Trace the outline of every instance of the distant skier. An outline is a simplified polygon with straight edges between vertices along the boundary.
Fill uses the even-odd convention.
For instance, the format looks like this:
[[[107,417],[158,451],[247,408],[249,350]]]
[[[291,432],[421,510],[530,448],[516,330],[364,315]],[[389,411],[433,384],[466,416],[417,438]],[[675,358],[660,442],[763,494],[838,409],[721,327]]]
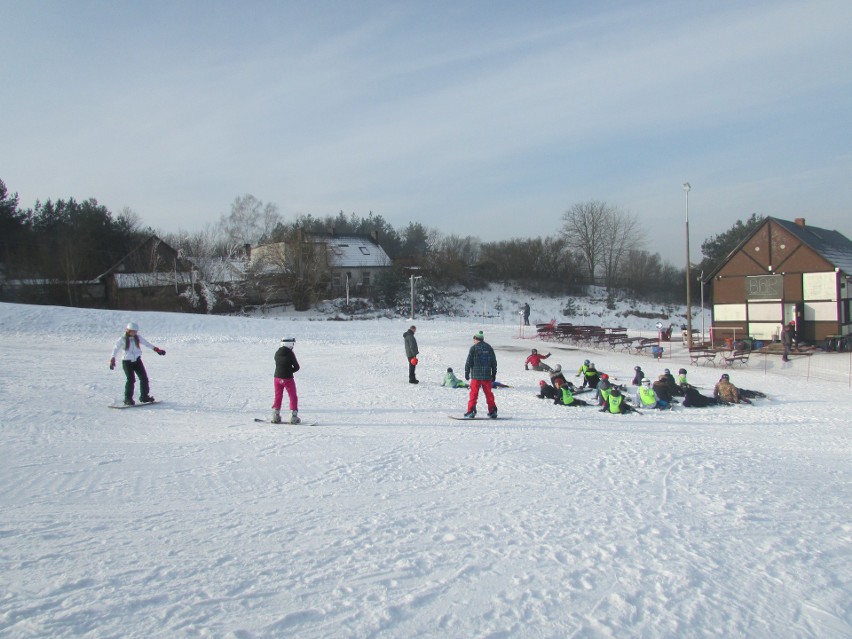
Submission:
[[[492,347],[484,341],[484,334],[480,331],[473,336],[474,343],[469,351],[465,366],[465,380],[470,380],[470,391],[467,411],[463,417],[473,419],[476,415],[476,408],[480,387],[485,396],[489,417],[493,419],[497,418],[497,409],[492,390],[492,384],[496,378],[497,363],[495,354]]]
[[[795,333],[795,325],[793,321],[783,326],[781,337],[782,345],[784,350],[782,358],[782,361],[787,362],[789,361],[789,356],[790,352],[793,348],[793,345]]]
[[[140,403],[150,403],[156,400],[149,394],[149,379],[141,358],[142,352],[140,347],[144,345],[163,357],[166,351],[154,346],[139,334],[139,328],[137,323],[131,322],[126,325],[125,334],[116,341],[110,360],[110,370],[114,370],[118,354],[122,351],[122,367],[126,376],[124,405],[131,406],[136,404],[133,398],[136,377],[138,376],[140,383]]]
[[[280,412],[285,389],[289,399],[290,416],[287,423],[296,424],[302,422],[298,416],[298,399],[294,373],[301,369],[294,352],[295,338],[289,337],[281,340],[280,345],[274,356],[275,363],[274,384],[274,398],[271,422],[277,424],[282,423]]]
[[[635,373],[632,382],[632,386],[639,386],[643,381],[646,377],[644,373],[641,368],[642,367],[638,365],[634,367]]]
[[[529,321],[530,311],[531,311],[530,307],[528,303],[525,303],[522,309],[523,318],[524,322],[524,325],[528,326],[530,325]]]
[[[416,378],[416,366],[418,362],[417,355],[419,354],[417,342],[415,336],[416,330],[416,326],[412,325],[403,335],[406,355],[409,367],[409,383],[414,384],[420,383]]]

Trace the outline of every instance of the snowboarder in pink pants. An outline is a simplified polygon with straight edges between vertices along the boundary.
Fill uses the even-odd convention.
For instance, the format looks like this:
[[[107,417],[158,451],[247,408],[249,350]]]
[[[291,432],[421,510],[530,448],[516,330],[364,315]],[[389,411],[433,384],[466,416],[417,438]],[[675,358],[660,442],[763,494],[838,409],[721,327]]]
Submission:
[[[298,415],[298,399],[295,381],[293,374],[298,371],[300,367],[294,352],[295,338],[289,337],[281,340],[281,346],[276,352],[274,357],[276,366],[274,377],[274,398],[271,423],[282,423],[280,412],[284,390],[288,393],[289,401],[290,415],[288,423],[297,425],[301,421]]]

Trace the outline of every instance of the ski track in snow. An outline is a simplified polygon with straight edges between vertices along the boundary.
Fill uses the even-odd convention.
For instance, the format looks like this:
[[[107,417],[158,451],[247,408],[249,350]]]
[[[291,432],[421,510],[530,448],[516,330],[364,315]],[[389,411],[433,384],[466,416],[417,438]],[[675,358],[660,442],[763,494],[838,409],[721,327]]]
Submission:
[[[452,422],[445,415],[463,412],[468,392],[439,387],[447,365],[461,373],[475,323],[419,322],[420,386],[408,385],[401,337],[409,321],[311,322],[138,313],[143,335],[169,352],[164,358],[144,353],[154,395],[163,403],[137,410],[111,411],[106,406],[122,396],[123,374],[107,370],[109,352],[128,313],[0,305],[0,414],[2,433],[0,552],[0,635],[7,637],[490,637],[852,637],[852,525],[848,386],[833,382],[811,383],[749,369],[732,371],[733,382],[772,394],[754,405],[611,417],[590,408],[568,409],[534,397],[541,374],[522,370],[527,344],[516,341],[517,327],[488,326],[485,337],[498,351],[498,379],[515,387],[495,390],[499,411],[511,421]],[[315,427],[274,427],[252,421],[268,415],[272,394],[272,356],[283,331],[298,337],[300,413],[321,423]],[[629,355],[593,352],[598,367],[628,380],[636,361],[655,373],[663,364]],[[690,381],[708,390],[720,371],[691,366]],[[587,354],[548,345],[568,372]]]

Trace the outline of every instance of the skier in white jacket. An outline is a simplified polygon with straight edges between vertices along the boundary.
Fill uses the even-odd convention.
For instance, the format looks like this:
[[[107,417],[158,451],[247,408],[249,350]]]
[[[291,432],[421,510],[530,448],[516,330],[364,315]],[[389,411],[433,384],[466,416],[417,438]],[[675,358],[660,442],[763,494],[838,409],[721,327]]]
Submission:
[[[162,356],[166,354],[165,350],[158,348],[149,342],[138,333],[139,327],[135,322],[130,322],[126,327],[124,335],[117,340],[110,361],[110,370],[114,370],[116,363],[116,358],[123,350],[122,361],[122,366],[126,376],[124,404],[130,406],[135,404],[133,398],[136,375],[140,381],[140,401],[146,404],[156,400],[149,394],[149,380],[141,357],[142,353],[141,346],[145,346]]]

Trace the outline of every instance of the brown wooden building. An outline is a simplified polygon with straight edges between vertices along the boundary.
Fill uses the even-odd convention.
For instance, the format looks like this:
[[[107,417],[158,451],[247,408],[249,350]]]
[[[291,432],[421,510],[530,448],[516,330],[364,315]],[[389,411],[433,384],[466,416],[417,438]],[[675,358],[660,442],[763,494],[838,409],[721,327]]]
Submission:
[[[740,339],[748,336],[760,341],[778,339],[783,324],[795,321],[796,335],[800,342],[821,344],[830,336],[849,335],[852,330],[850,315],[850,297],[852,293],[852,242],[839,232],[806,225],[804,217],[792,222],[769,217],[724,260],[705,280],[711,287],[713,327],[713,341],[718,344],[728,338]]]
[[[181,258],[176,250],[154,234],[142,242],[107,271],[96,278],[103,287],[103,306],[110,309],[176,311],[188,311],[192,310],[187,300],[181,293],[193,285],[192,266],[189,262]]]

